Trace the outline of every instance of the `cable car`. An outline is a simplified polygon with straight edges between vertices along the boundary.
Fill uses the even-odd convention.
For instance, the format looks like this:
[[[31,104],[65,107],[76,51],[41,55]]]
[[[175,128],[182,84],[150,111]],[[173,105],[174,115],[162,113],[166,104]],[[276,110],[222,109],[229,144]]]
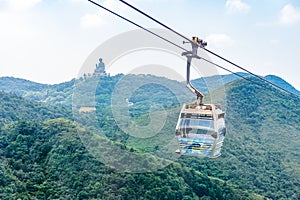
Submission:
[[[186,85],[197,97],[196,101],[192,103],[184,104],[179,115],[178,121],[176,127],[176,136],[178,139],[179,148],[176,151],[176,153],[183,155],[204,157],[215,158],[221,155],[221,150],[226,133],[225,120],[225,113],[221,109],[220,105],[208,104],[203,104],[202,100],[203,96],[190,82],[190,67],[192,58],[200,58],[197,54],[197,50],[199,45],[204,48],[207,44],[207,43],[195,37],[193,39],[194,43],[192,43],[192,51],[184,52],[183,55],[187,56],[187,81]]]
[[[210,104],[206,104],[200,105],[196,102],[188,104],[184,104],[181,110],[178,120],[176,128],[176,136],[178,137],[179,147],[177,153],[184,155],[192,155],[197,156],[214,158],[220,156],[221,147],[222,147],[224,138],[226,133],[225,122],[224,118],[225,114],[218,105]]]

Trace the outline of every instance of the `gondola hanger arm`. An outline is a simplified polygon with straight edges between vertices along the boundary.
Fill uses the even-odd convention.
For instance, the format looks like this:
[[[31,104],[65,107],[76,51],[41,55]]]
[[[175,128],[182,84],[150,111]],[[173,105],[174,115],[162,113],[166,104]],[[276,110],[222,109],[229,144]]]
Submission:
[[[187,71],[186,76],[187,74],[186,80],[186,84],[187,88],[191,90],[195,95],[196,93],[197,99],[201,100],[200,101],[199,105],[203,105],[203,94],[199,91],[191,84],[190,79],[190,68],[192,60],[192,58],[194,58],[201,59],[201,58],[197,53],[199,47],[200,45],[202,49],[203,48],[208,45],[207,44],[207,43],[197,37],[193,37],[192,39],[193,39],[192,41],[184,42],[182,43],[191,43],[192,47],[192,51],[187,51],[182,53],[182,56],[186,56],[187,58]]]

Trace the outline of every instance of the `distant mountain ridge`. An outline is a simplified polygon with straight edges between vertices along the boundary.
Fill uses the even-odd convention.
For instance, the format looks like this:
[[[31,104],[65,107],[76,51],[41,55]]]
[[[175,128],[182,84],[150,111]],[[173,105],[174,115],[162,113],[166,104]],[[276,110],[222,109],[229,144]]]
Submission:
[[[269,75],[265,76],[266,79],[271,82],[291,92],[300,96],[300,91],[299,91],[289,83],[283,79],[277,76],[273,75]]]
[[[72,98],[72,94],[73,86],[75,82],[75,79],[70,80],[70,81],[52,85],[48,84],[43,84],[23,79],[11,77],[0,77],[0,91],[9,93],[13,93],[17,95],[25,98],[31,100],[42,102],[49,102],[55,105],[64,105],[71,104]]]
[[[51,84],[44,84],[38,83],[23,79],[11,77],[0,77],[0,91],[14,93],[18,95],[27,99],[43,102],[48,102],[57,105],[70,105],[72,102],[72,97],[73,87],[76,81],[76,79],[71,80],[63,83],[50,85]],[[218,75],[207,77],[202,77],[191,81],[193,85],[205,94],[216,89],[237,80],[242,78],[233,74],[228,74],[226,75]],[[268,75],[264,77],[273,83],[278,85],[282,87],[295,94],[300,95],[300,91],[299,91],[289,83],[281,78],[277,76],[273,75]],[[249,76],[249,73],[238,72],[239,75],[245,77]],[[125,75],[116,75],[120,78]]]
[[[20,93],[22,95],[21,91],[41,91],[49,88],[50,86],[51,85],[38,83],[28,80],[19,78],[11,77],[0,77],[0,90],[2,90],[8,92],[13,92],[17,94]]]
[[[207,77],[203,77],[196,79],[192,80],[191,83],[197,88],[201,89],[201,92],[204,94],[214,90],[220,87],[222,87],[231,82],[232,82],[242,78],[238,76],[247,77],[249,74],[248,73],[238,72],[237,74],[240,76],[235,75],[235,74],[219,75],[216,75]]]

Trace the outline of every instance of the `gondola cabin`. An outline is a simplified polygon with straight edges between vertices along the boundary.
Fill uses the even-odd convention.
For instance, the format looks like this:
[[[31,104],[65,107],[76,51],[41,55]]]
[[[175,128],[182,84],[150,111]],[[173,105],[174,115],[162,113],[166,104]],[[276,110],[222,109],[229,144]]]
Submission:
[[[175,152],[184,155],[195,156],[215,158],[221,155],[221,149],[226,132],[224,116],[226,114],[221,110],[220,106],[212,104],[200,105],[196,103],[192,103],[190,104],[184,104],[181,110],[176,128],[176,136],[178,137],[179,149]]]

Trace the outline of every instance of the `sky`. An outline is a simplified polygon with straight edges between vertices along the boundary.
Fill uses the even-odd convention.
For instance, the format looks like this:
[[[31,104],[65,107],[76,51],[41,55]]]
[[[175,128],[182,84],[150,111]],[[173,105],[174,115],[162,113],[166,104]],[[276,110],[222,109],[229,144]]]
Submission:
[[[207,48],[237,63],[255,73],[261,75],[273,74],[281,77],[300,90],[300,61],[299,57],[300,47],[300,1],[294,0],[159,0],[127,0],[132,4],[188,37],[197,36],[208,42]],[[12,76],[37,82],[53,84],[70,80],[77,76],[84,62],[99,45],[113,37],[125,32],[137,29],[136,27],[98,8],[85,0],[0,0],[0,76]],[[95,0],[96,2],[109,8],[148,28],[162,28],[116,0]],[[212,60],[221,64],[234,71],[239,70],[211,56]],[[126,62],[124,61],[121,67],[116,67],[111,73],[124,72]],[[167,56],[164,58],[173,60]],[[152,55],[159,57],[156,53]]]

